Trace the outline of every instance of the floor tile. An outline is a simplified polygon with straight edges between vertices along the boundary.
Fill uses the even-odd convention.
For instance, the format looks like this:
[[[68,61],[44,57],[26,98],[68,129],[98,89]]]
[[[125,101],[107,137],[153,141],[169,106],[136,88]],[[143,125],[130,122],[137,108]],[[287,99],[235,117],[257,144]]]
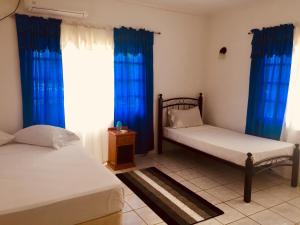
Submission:
[[[127,202],[132,209],[136,209],[141,208],[146,206],[146,204],[139,198],[134,194],[126,196],[125,197],[126,204]]]
[[[279,185],[265,190],[265,191],[274,196],[284,201],[286,201],[290,200],[294,198],[300,197],[300,195],[291,187],[287,185]]]
[[[201,188],[200,188],[193,184],[187,181],[182,181],[184,182],[180,182],[181,184],[189,189],[194,192],[198,192],[201,191]]]
[[[222,185],[225,185],[236,182],[237,180],[233,177],[229,175],[227,174],[229,173],[225,173],[224,175],[212,177],[210,178],[212,179],[218,183]]]
[[[162,164],[171,172],[176,172],[181,171],[186,169],[188,169],[179,163],[175,164],[177,163],[172,163],[170,164]]]
[[[225,203],[227,204],[233,208],[236,209],[242,213],[247,216],[254,214],[260,211],[263,211],[265,208],[257,203],[253,201],[250,203],[245,203],[242,197],[237,199],[231,200]]]
[[[219,186],[221,187],[218,187],[206,190],[208,193],[223,201],[226,201],[240,197],[240,195],[233,191],[223,186]]]
[[[152,160],[148,157],[143,155],[139,155],[135,157],[136,161],[135,159],[136,168],[139,169],[150,167],[154,167],[156,164],[155,165],[155,161]]]
[[[300,194],[300,185],[298,185],[298,186],[293,188],[295,191],[296,192]],[[290,184],[290,183],[291,182],[287,183]]]
[[[278,205],[284,202],[282,201],[284,200],[279,199],[275,196],[271,195],[269,192],[265,191],[259,191],[252,194],[252,200],[258,203],[266,208],[269,208],[273,206]]]
[[[282,216],[296,223],[299,222],[300,222],[300,209],[294,206],[287,203],[283,203],[283,204],[276,206],[270,209],[271,210],[276,213],[277,213]]]
[[[272,186],[282,184],[287,182],[287,179],[285,179],[279,176],[273,172],[272,171],[268,171],[264,173],[257,174],[254,180],[254,182],[257,182],[263,184],[269,184],[271,188]]]
[[[214,205],[221,203],[222,201],[218,199],[214,196],[210,194],[205,191],[199,191],[201,192],[197,192],[197,194],[209,202]]]
[[[246,217],[238,211],[232,208],[226,204],[223,203],[216,206],[221,209],[224,213],[224,214],[215,218],[217,220],[223,224],[227,224],[241,219],[241,218]]]
[[[293,199],[288,202],[289,203],[299,208],[300,208],[300,197]]]
[[[259,224],[264,225],[293,225],[294,223],[275,213],[269,210],[266,210],[255,214],[249,217],[252,219],[259,223]]]
[[[161,218],[156,214],[148,207],[145,207],[135,210],[138,215],[149,225],[152,225],[163,222]]]
[[[220,186],[220,184],[206,177],[198,177],[200,178],[196,178],[189,181],[202,189],[209,189],[215,187]]]
[[[178,171],[176,174],[180,176],[186,180],[189,180],[203,176],[198,170],[192,169],[186,169],[184,170]]]
[[[235,183],[231,183],[224,186],[232,190],[241,195],[245,194],[244,193],[244,182],[233,182]],[[252,193],[256,192],[257,191],[259,190],[253,187],[252,188]]]
[[[167,173],[171,173],[171,171],[167,168],[165,166],[159,165],[161,166],[156,166],[156,168],[163,172],[167,174]]]
[[[125,202],[122,212],[124,213],[129,211],[133,210],[129,205],[129,204]]]
[[[173,179],[178,182],[185,181],[184,178],[183,178],[175,173],[173,172],[171,173],[166,173],[167,175]]]
[[[244,191],[244,184],[240,182],[233,182],[235,183],[231,183],[223,186],[225,186],[225,187],[230,189],[241,195],[243,195]]]
[[[124,212],[122,219],[122,225],[146,225],[146,223],[133,211],[125,213]]]
[[[252,220],[248,218],[244,218],[242,219],[229,224],[230,225],[259,225],[258,223],[253,220]]]
[[[129,195],[133,194],[132,190],[128,188],[125,184],[123,184],[123,188],[125,196],[128,195]]]

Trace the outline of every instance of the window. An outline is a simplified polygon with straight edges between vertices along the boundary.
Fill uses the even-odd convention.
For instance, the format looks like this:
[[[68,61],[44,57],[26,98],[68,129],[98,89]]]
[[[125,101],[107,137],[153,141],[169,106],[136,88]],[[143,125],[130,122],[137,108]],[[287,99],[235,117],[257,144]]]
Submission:
[[[264,76],[263,74],[264,89],[261,103],[263,106],[264,113],[262,113],[263,117],[260,119],[267,120],[281,120],[284,116],[285,112],[286,98],[283,97],[282,93],[287,93],[289,86],[289,80],[286,76],[290,75],[281,71],[288,71],[291,65],[290,63],[291,59],[287,56],[279,57],[274,55],[271,57],[265,57]]]
[[[145,86],[144,88],[145,83],[143,78],[145,73],[144,70],[144,65],[143,58],[142,54],[132,55],[134,54],[118,54],[115,60],[115,71],[124,71],[121,73],[116,73],[115,78],[115,88],[123,91],[117,92],[115,98],[117,99],[118,103],[123,106],[118,106],[124,108],[128,107],[128,102],[130,102],[129,107],[130,107],[129,112],[135,116],[143,116],[145,112],[143,105],[145,101]],[[123,84],[126,83],[126,85]]]

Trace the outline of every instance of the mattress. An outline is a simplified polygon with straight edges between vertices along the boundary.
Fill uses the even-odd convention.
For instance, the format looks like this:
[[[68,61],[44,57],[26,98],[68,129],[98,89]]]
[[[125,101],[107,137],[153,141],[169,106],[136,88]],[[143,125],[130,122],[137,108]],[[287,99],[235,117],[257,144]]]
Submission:
[[[59,150],[42,147],[20,144],[11,144],[0,147],[0,225],[67,225],[76,224],[97,218],[120,211],[123,207],[124,201],[124,196],[121,182],[109,171],[104,166],[93,159],[89,158],[79,145],[72,145]]]
[[[172,140],[209,154],[241,166],[245,166],[245,161],[249,152],[253,154],[254,163],[255,162],[272,157],[287,155],[292,155],[293,153],[294,145],[286,142],[282,142],[240,133],[208,125],[201,126],[175,129],[167,127],[164,128],[164,136]]]

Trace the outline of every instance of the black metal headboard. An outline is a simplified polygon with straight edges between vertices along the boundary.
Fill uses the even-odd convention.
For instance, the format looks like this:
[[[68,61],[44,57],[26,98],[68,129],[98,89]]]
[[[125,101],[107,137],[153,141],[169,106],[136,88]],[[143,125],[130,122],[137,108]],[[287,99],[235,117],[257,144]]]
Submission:
[[[157,147],[158,149],[158,153],[162,153],[162,148],[163,128],[163,114],[164,116],[163,110],[165,109],[169,109],[173,108],[178,109],[187,109],[198,106],[201,114],[202,116],[203,102],[203,96],[201,92],[198,98],[184,97],[171,98],[167,99],[163,99],[163,98],[162,94],[159,94],[158,103],[158,137],[157,139],[158,143]]]

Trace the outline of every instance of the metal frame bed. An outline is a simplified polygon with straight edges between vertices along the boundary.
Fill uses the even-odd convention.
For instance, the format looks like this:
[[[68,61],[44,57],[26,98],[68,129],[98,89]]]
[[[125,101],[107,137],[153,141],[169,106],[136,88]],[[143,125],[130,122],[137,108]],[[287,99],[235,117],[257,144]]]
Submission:
[[[166,99],[163,99],[162,94],[159,94],[158,103],[158,133],[157,140],[158,154],[161,154],[163,152],[162,145],[163,140],[179,145],[186,148],[197,152],[201,155],[218,161],[242,170],[243,170],[245,174],[244,187],[244,201],[248,203],[251,202],[252,184],[252,180],[254,175],[275,167],[288,166],[292,166],[291,185],[293,187],[297,187],[298,183],[299,163],[299,146],[300,145],[296,144],[292,156],[286,155],[277,156],[277,157],[268,158],[255,162],[254,163],[253,157],[251,152],[247,153],[247,157],[245,157],[245,164],[246,165],[242,166],[204,152],[199,149],[195,149],[175,141],[164,136],[163,132],[164,110],[173,108],[180,109],[187,109],[198,106],[202,116],[203,102],[203,96],[201,92],[198,98],[182,97]]]

